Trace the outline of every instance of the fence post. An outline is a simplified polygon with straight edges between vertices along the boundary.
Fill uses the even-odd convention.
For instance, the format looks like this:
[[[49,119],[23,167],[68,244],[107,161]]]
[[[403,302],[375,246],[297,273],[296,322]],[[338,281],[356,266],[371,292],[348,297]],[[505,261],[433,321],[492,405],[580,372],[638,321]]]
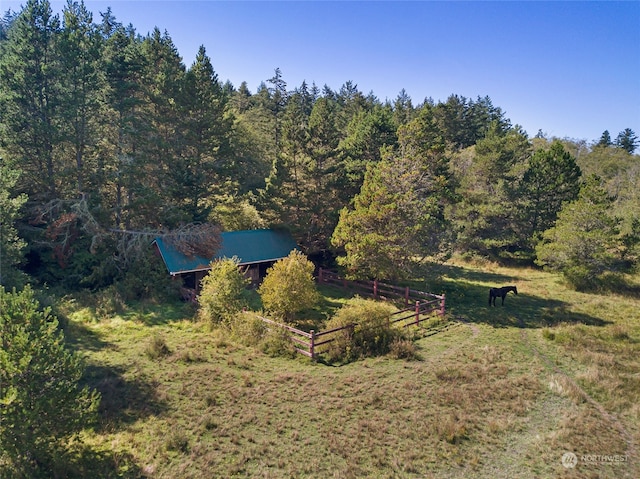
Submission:
[[[443,317],[445,314],[445,294],[443,293],[442,295],[440,309],[440,313]]]
[[[373,293],[374,299],[378,299],[378,280],[376,279],[373,284]]]
[[[408,286],[406,287],[405,288],[405,307],[407,307],[409,303],[409,292],[410,288]]]
[[[310,355],[312,359],[315,359],[315,332],[314,330],[310,330],[310,340],[309,349]]]
[[[416,301],[415,304],[415,314],[416,326],[420,325],[419,324],[419,320],[420,310],[419,301]]]
[[[323,282],[323,269],[321,268],[319,268],[318,273],[318,281],[321,285]]]

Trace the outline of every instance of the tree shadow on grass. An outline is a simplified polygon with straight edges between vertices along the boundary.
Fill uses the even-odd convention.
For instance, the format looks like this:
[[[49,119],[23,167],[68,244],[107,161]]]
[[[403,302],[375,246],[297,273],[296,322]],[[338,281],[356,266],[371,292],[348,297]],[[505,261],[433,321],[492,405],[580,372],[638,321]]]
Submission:
[[[502,274],[496,272],[465,268],[460,266],[449,264],[429,264],[424,271],[424,276],[428,278],[433,277],[444,278],[448,278],[456,280],[462,279],[471,282],[479,282],[493,284],[497,286],[516,281],[522,278],[517,276]]]
[[[135,321],[143,324],[146,326],[159,326],[181,321],[185,319],[189,319],[193,318],[196,312],[196,307],[191,303],[173,301],[167,303],[159,304],[147,302],[138,302],[131,305],[121,315],[122,318],[129,321]]]
[[[63,329],[65,336],[65,342],[76,350],[97,351],[114,347],[111,344],[103,340],[98,332],[81,323],[73,321],[69,321],[64,324]]]
[[[569,311],[569,304],[560,300],[542,298],[522,293],[516,295],[508,293],[503,307],[501,298],[497,299],[495,307],[489,305],[489,287],[465,281],[444,281],[440,283],[446,296],[447,311],[454,316],[463,318],[467,321],[477,323],[483,323],[496,327],[538,328],[553,326],[564,323],[581,323],[586,325],[603,326],[610,323],[594,316]]]
[[[98,451],[90,447],[80,445],[76,445],[69,453],[60,458],[55,472],[54,477],[63,477],[71,479],[80,478],[129,479],[136,479],[149,477],[144,472],[135,462],[134,456],[128,453],[121,451]]]
[[[142,418],[163,413],[167,408],[166,403],[157,396],[156,384],[145,382],[143,378],[125,379],[124,370],[116,367],[100,365],[90,365],[85,370],[83,383],[96,390],[101,394],[101,400],[99,410],[100,425],[105,428],[132,423]]]

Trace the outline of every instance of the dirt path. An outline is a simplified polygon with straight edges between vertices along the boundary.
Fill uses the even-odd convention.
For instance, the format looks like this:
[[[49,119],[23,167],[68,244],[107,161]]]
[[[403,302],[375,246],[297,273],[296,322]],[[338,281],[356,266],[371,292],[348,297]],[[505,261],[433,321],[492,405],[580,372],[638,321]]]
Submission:
[[[458,316],[457,315],[456,320],[464,324],[470,328],[472,332],[472,334],[474,338],[478,336],[480,332],[480,331],[477,325],[470,322],[463,317],[462,316]]]
[[[606,410],[603,405],[598,402],[591,396],[568,374],[563,370],[550,358],[539,350],[529,339],[526,329],[524,329],[522,321],[518,320],[521,329],[520,334],[523,341],[532,351],[548,368],[564,378],[582,396],[585,401],[596,409],[603,418],[617,430],[627,446],[626,454],[628,458],[628,463],[633,465],[631,470],[636,470],[637,449],[635,442],[632,435],[628,431],[620,419]]]

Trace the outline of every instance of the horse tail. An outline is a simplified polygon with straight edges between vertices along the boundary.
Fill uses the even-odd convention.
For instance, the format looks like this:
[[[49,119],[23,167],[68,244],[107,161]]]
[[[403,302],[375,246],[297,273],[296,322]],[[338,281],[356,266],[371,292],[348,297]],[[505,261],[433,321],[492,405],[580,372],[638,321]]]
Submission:
[[[489,293],[489,300],[488,305],[491,306],[492,294],[492,290],[490,290]]]

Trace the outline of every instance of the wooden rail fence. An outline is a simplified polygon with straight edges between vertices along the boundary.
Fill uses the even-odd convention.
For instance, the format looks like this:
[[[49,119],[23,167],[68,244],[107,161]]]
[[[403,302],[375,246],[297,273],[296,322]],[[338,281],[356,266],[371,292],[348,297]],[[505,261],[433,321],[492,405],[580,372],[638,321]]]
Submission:
[[[403,300],[405,308],[396,312],[388,317],[388,326],[398,323],[403,322],[402,327],[419,326],[421,322],[432,318],[434,313],[443,316],[445,312],[445,294],[440,295],[414,290],[407,287],[399,287],[376,281],[348,281],[329,271],[320,269],[317,279],[319,283],[335,285],[359,294],[370,296],[376,299],[391,301]],[[283,328],[289,332],[291,341],[295,344],[296,351],[313,359],[317,357],[320,349],[333,341],[331,335],[343,330],[355,328],[355,324],[348,325],[319,332],[312,330],[308,332],[262,317],[258,317],[270,326]]]

